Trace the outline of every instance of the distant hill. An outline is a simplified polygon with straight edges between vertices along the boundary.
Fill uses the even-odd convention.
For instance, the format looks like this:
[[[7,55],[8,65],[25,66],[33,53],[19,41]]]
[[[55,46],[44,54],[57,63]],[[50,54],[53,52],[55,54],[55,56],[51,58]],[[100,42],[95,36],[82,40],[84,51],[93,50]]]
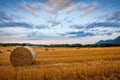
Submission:
[[[114,39],[105,40],[101,40],[95,44],[120,44],[120,36]]]

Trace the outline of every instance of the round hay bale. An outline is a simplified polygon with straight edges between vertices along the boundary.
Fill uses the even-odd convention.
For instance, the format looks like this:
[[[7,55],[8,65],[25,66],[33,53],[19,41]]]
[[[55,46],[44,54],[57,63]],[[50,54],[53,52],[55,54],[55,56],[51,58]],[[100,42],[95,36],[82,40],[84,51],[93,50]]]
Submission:
[[[56,49],[53,48],[52,50],[54,51]]]
[[[1,51],[0,49],[0,53],[3,53],[2,49]]]
[[[13,51],[9,49],[6,51],[10,52]]]
[[[28,47],[19,47],[15,49],[11,52],[10,58],[11,64],[14,66],[26,66],[31,65],[34,61],[36,57],[36,53],[32,48]]]
[[[46,48],[45,47],[45,51],[48,51],[50,49]]]

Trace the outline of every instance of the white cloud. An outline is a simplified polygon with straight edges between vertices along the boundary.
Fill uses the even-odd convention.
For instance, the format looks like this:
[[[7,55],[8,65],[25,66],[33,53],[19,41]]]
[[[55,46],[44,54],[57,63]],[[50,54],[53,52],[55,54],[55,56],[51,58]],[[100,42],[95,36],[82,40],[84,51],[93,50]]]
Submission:
[[[44,3],[42,3],[44,7],[48,12],[57,14],[58,12],[64,9],[68,11],[68,12],[72,11],[78,7],[82,10],[81,15],[84,15],[98,8],[99,4],[98,6],[98,3],[95,2],[89,3],[82,2],[78,1],[80,2],[76,2],[73,0],[49,0]]]
[[[75,8],[74,4],[75,5],[74,1],[70,0],[49,0],[43,4],[46,10],[51,13],[57,13],[62,10],[65,9],[67,9],[69,12],[69,10],[73,10]]]
[[[37,5],[37,3],[29,4],[25,2],[24,1],[21,5],[22,8],[27,11],[31,13],[31,14],[36,16],[37,15],[38,15],[37,11],[40,7],[40,6],[39,2]]]
[[[81,14],[81,16],[85,15],[94,10],[98,8],[99,5],[97,5],[99,4],[94,2],[90,4],[82,3],[80,3],[79,6],[82,11],[80,14]]]
[[[31,3],[23,2],[21,5],[21,7],[25,10],[29,12],[34,15],[38,15],[39,14],[38,10],[39,12],[40,8],[45,9],[49,14],[56,15],[55,18],[56,18],[62,13],[59,11],[66,10],[68,13],[71,12],[77,8],[79,8],[81,12],[80,11],[80,15],[85,15],[94,10],[98,8],[99,4],[98,6],[98,3],[94,2],[90,3],[80,2],[81,1],[77,2],[76,2],[73,0],[48,0],[44,2],[36,2],[29,4]]]

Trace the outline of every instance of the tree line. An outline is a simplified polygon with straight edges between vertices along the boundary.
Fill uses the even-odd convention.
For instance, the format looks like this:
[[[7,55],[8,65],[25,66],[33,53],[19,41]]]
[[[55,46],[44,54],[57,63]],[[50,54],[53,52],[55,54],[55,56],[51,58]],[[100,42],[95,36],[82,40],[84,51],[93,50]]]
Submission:
[[[120,44],[88,44],[84,45],[80,44],[55,44],[45,45],[37,44],[23,43],[0,43],[0,46],[6,47],[9,46],[33,46],[46,47],[71,47],[69,48],[76,47],[107,47],[120,46]]]

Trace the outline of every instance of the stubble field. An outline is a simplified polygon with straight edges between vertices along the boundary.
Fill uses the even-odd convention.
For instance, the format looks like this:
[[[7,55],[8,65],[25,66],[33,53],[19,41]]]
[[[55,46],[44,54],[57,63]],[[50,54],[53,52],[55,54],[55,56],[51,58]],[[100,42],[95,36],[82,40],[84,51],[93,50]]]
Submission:
[[[33,65],[21,67],[13,67],[10,62],[10,59],[9,61],[11,51],[17,47],[0,47],[0,80],[120,80],[120,47],[115,47],[97,48],[49,48],[47,49],[43,47],[33,47],[37,54],[36,59],[36,60]]]

